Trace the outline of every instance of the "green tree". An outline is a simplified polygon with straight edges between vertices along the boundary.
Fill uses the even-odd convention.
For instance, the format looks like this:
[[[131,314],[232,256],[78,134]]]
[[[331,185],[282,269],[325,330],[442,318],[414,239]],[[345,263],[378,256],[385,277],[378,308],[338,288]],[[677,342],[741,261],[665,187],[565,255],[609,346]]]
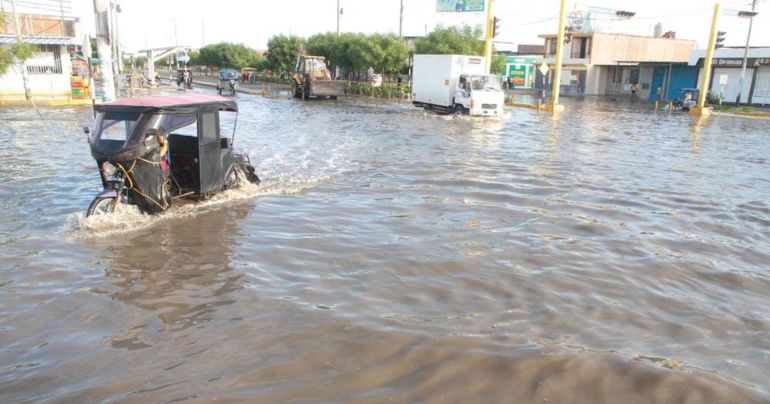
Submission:
[[[305,46],[305,41],[303,38],[283,35],[274,35],[268,42],[268,52],[267,56],[268,66],[279,73],[287,73],[293,70],[301,47]]]
[[[241,44],[223,43],[214,44],[205,46],[199,50],[199,53],[194,64],[216,67],[223,67],[240,68],[247,67],[254,63],[260,57],[256,51]]]
[[[332,61],[336,55],[335,48],[340,40],[340,38],[334,33],[329,32],[325,33],[315,34],[307,39],[305,49],[307,54],[314,55],[324,56],[328,61]]]
[[[505,66],[505,56],[497,53],[496,49],[493,48],[492,53],[493,57],[492,55],[491,73],[496,74],[500,74],[504,72]]]
[[[409,48],[401,38],[393,34],[374,34],[369,37],[371,44],[371,60],[374,68],[379,72],[386,74],[392,74],[401,69],[407,60],[410,52]]]
[[[308,54],[324,56],[332,70],[336,67],[340,67],[352,73],[356,76],[371,67],[378,72],[386,74],[392,74],[401,69],[409,56],[409,49],[405,42],[397,36],[392,34],[376,34],[368,35],[357,33],[344,33],[338,36],[334,33],[315,34],[308,39],[306,49]]]
[[[474,55],[483,55],[484,51],[484,42],[480,39],[483,33],[481,26],[470,27],[469,25],[446,27],[439,25],[430,33],[426,37],[417,39],[415,45],[415,53],[420,54],[451,54]]]
[[[188,53],[189,60],[187,64],[191,66],[201,66],[200,59],[200,51],[190,51],[192,52]]]
[[[484,54],[484,41],[480,39],[483,33],[481,26],[472,27],[465,25],[459,27],[455,26],[445,28],[439,25],[426,37],[417,39],[415,53],[422,54],[451,54],[474,55],[480,56]],[[491,73],[498,74],[504,71],[505,64],[505,56],[497,54],[496,49],[492,49]]]

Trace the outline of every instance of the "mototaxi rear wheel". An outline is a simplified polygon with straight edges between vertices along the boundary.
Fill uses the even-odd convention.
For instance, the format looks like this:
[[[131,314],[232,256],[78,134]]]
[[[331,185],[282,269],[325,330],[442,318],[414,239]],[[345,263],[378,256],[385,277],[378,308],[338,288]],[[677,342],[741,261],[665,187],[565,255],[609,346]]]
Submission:
[[[88,208],[87,212],[87,216],[98,215],[113,213],[115,209],[116,203],[116,198],[112,197],[96,197],[91,203]]]

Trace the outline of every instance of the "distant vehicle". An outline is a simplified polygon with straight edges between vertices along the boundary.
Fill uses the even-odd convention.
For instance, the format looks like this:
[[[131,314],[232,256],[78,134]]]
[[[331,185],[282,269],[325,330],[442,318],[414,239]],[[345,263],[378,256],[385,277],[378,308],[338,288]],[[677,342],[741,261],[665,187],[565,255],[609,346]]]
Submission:
[[[325,62],[325,58],[322,56],[299,55],[297,61],[292,79],[292,92],[295,98],[305,99],[314,98],[326,98],[335,99],[340,95],[344,95],[347,82],[332,80],[331,74]]]
[[[503,116],[504,95],[498,78],[494,75],[484,73],[484,57],[459,55],[422,55],[416,54],[414,58],[413,73],[413,105],[442,114],[469,114],[473,116]]]
[[[373,87],[381,87],[383,82],[383,78],[381,74],[372,74],[369,78],[369,84]]]
[[[181,198],[205,199],[222,190],[236,187],[244,181],[260,183],[248,156],[233,153],[233,137],[221,136],[219,122],[220,111],[238,112],[237,104],[232,100],[216,95],[190,94],[171,96],[154,96],[120,99],[113,103],[95,105],[96,118],[92,132],[86,126],[92,156],[96,160],[104,190],[93,199],[87,211],[88,216],[113,212],[116,205],[122,203],[136,205],[143,213],[160,213],[170,208],[174,199]],[[188,136],[178,132],[189,126]]]
[[[258,75],[258,70],[254,68],[242,68],[241,71],[241,76],[242,82],[246,83],[247,82],[254,83],[256,79],[257,73]]]
[[[217,89],[218,94],[222,95],[223,91],[228,90],[233,96],[237,93],[239,77],[239,73],[236,69],[221,69],[218,74]]]
[[[697,105],[697,100],[699,96],[699,89],[695,88],[684,88],[680,90],[680,96],[672,101],[672,104],[675,109],[684,111],[688,111]]]
[[[188,68],[180,68],[177,72],[177,87],[183,87],[188,89],[192,89],[192,71]]]

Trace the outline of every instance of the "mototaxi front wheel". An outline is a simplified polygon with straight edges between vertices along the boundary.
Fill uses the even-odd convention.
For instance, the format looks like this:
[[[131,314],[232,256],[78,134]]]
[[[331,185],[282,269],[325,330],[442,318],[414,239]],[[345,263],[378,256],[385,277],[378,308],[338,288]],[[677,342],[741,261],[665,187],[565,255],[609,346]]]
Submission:
[[[112,197],[96,197],[91,203],[88,208],[87,212],[87,216],[98,215],[113,213],[115,209],[116,203],[116,198]]]
[[[231,165],[225,177],[225,183],[224,185],[225,189],[231,189],[239,187],[241,180],[242,173],[237,165]]]

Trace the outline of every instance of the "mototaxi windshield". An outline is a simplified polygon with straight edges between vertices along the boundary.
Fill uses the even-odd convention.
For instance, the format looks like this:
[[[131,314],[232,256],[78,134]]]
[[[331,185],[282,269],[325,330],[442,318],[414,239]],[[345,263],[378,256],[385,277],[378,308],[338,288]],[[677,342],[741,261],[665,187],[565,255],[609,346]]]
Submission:
[[[93,151],[103,155],[112,155],[139,147],[143,144],[151,129],[155,129],[159,133],[165,135],[171,131],[195,123],[195,114],[165,113],[153,113],[145,114],[134,112],[107,111],[97,113],[96,121],[93,134],[90,139],[90,145]]]

